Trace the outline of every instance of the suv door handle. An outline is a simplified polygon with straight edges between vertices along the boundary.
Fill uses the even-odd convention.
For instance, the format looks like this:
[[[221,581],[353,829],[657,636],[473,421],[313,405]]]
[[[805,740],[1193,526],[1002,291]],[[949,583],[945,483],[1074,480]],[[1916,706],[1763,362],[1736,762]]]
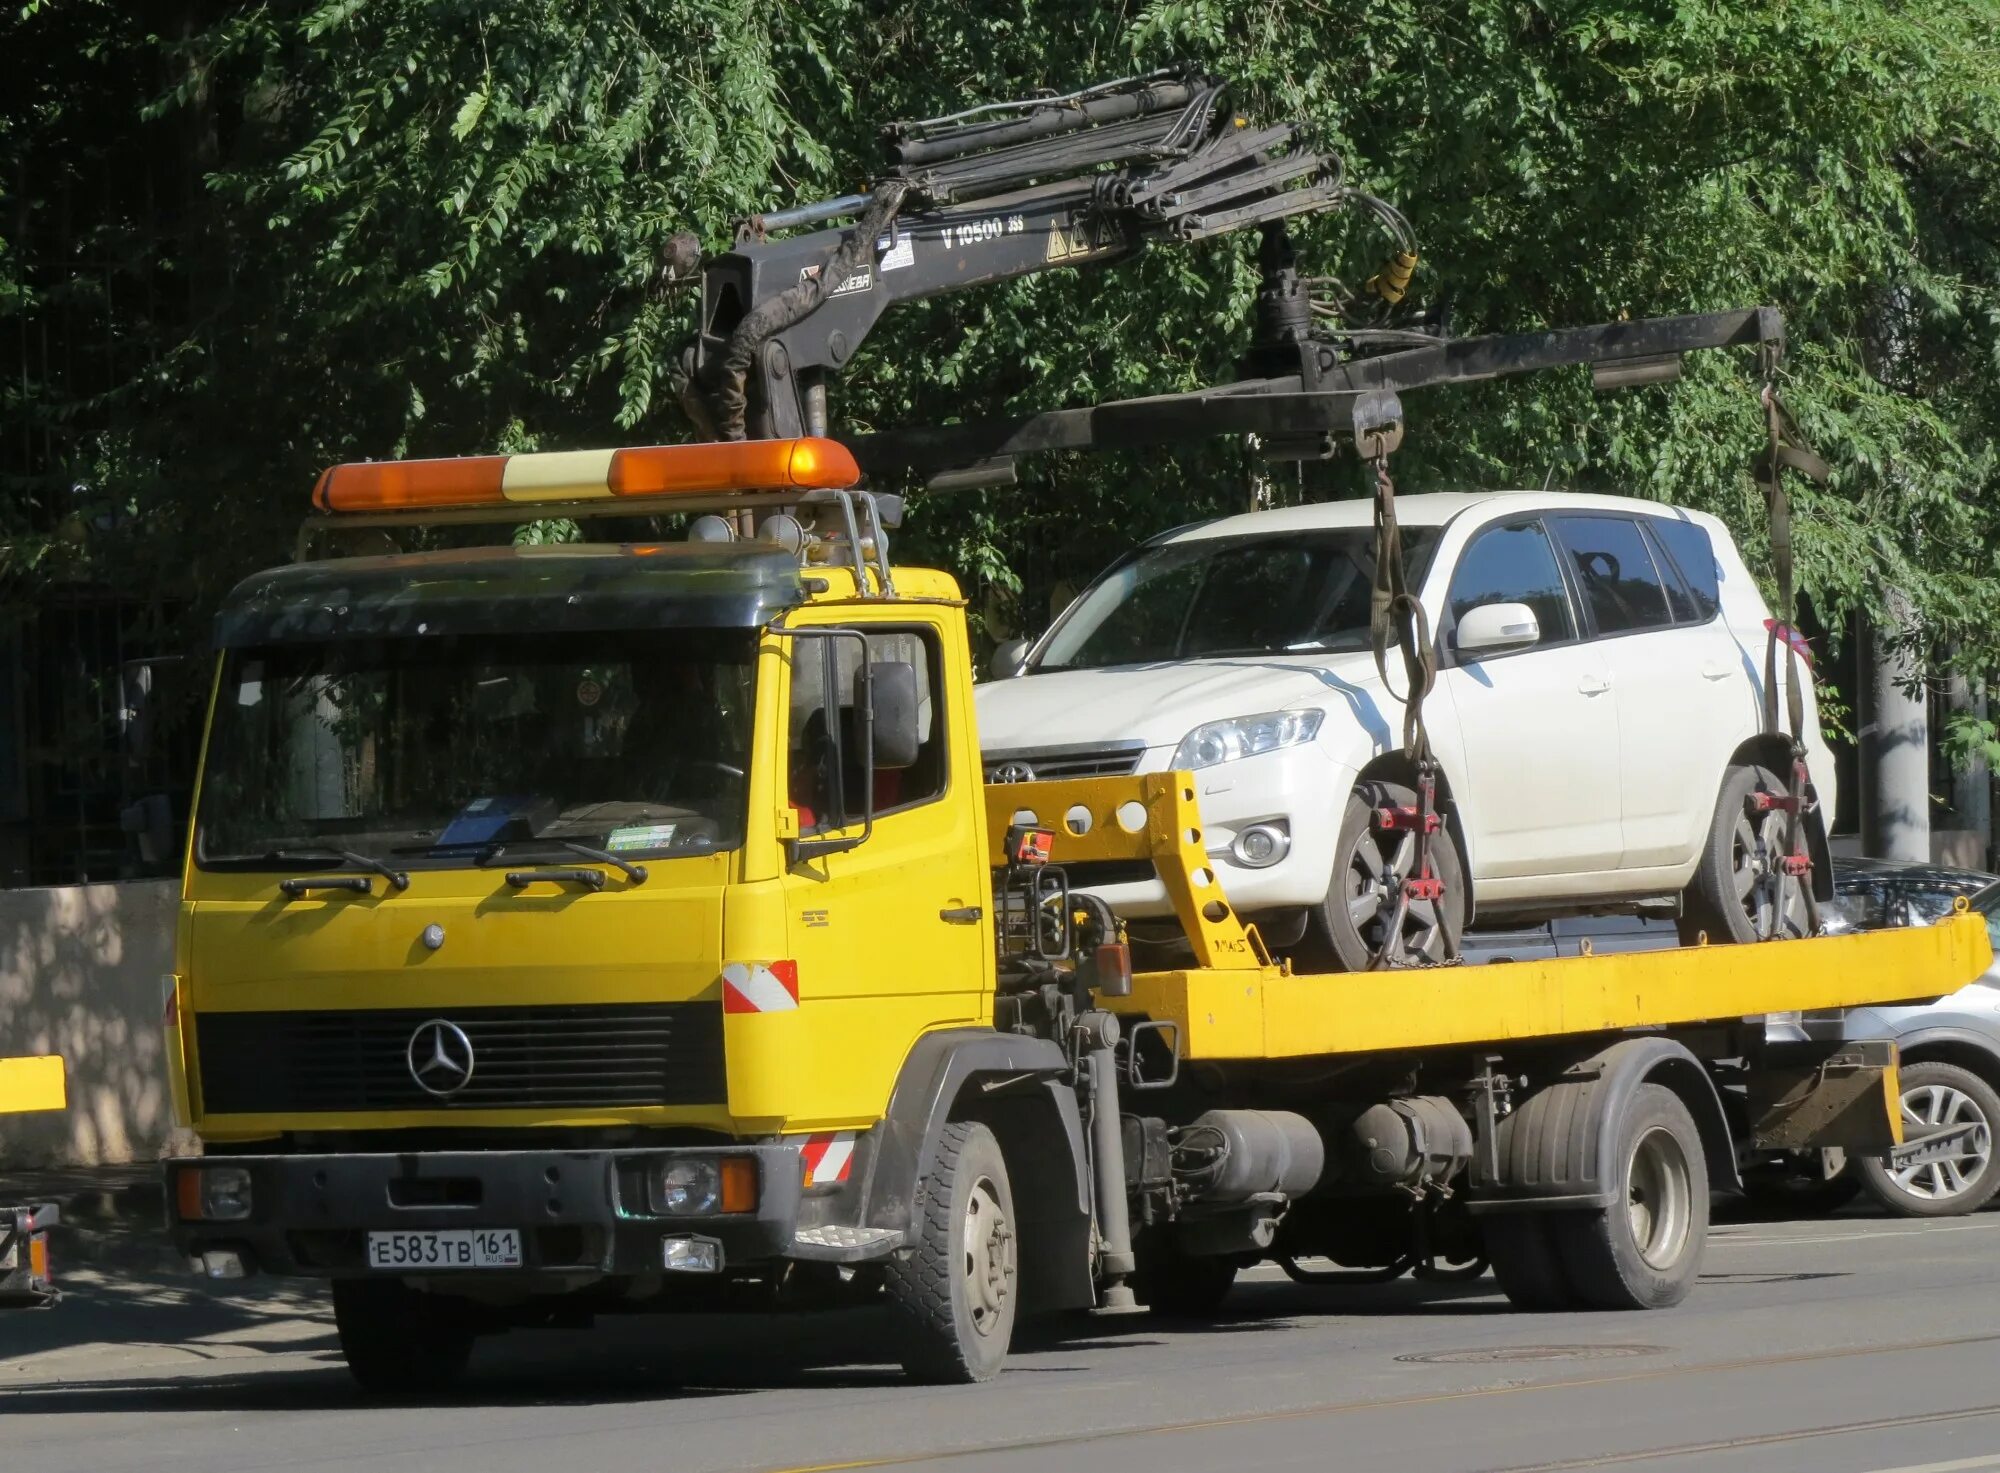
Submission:
[[[1701,674],[1704,679],[1711,681],[1717,681],[1729,678],[1735,671],[1732,667],[1717,661],[1708,661],[1701,667]]]
[[[964,907],[948,908],[940,910],[940,919],[950,924],[971,925],[979,923],[983,917],[983,909],[977,905]]]
[[[1610,689],[1610,680],[1587,674],[1580,678],[1577,687],[1579,692],[1588,696],[1592,696],[1606,692]]]

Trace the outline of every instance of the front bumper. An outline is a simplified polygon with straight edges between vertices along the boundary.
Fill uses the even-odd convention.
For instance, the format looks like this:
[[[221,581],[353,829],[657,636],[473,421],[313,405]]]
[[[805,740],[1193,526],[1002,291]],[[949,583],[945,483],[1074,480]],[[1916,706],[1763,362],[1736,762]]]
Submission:
[[[169,1226],[177,1250],[191,1258],[212,1252],[236,1252],[250,1271],[328,1278],[369,1276],[365,1235],[370,1232],[447,1229],[512,1229],[521,1233],[521,1269],[425,1270],[426,1276],[463,1276],[483,1282],[519,1275],[573,1279],[661,1272],[664,1238],[701,1237],[720,1244],[724,1269],[781,1256],[792,1246],[802,1197],[799,1147],[796,1143],[624,1150],[543,1150],[209,1157],[165,1162]],[[646,1172],[665,1161],[726,1156],[755,1158],[759,1188],[753,1211],[680,1216],[654,1213],[646,1202]],[[177,1174],[206,1166],[241,1167],[251,1174],[251,1208],[245,1221],[185,1220],[178,1209]]]
[[[1243,914],[1319,905],[1330,888],[1339,828],[1354,779],[1353,771],[1336,764],[1314,745],[1301,745],[1195,771],[1203,829],[1203,846],[1232,905]],[[1120,915],[1130,919],[1165,918],[1175,914],[1165,887],[1156,877],[1100,884],[1078,875],[1070,883],[1100,897]],[[1244,865],[1231,850],[1238,833],[1252,825],[1276,822],[1288,828],[1289,846],[1283,858],[1262,868]],[[1149,749],[1138,764],[1142,772],[1166,771],[1173,749]]]

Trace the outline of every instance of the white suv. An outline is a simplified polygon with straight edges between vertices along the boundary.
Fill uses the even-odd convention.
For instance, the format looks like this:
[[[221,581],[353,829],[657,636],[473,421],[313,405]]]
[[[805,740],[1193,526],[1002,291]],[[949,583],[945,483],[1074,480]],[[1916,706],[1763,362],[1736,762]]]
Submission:
[[[1392,691],[1384,691],[1369,647],[1369,599],[1374,553],[1369,501],[1331,503],[1234,516],[1159,536],[1108,568],[1006,673],[977,691],[988,781],[1193,769],[1198,774],[1208,850],[1235,904],[1277,945],[1339,967],[1442,955],[1441,925],[1455,930],[1472,916],[1523,915],[1680,902],[1687,929],[1740,941],[1802,926],[1804,901],[1776,864],[1783,816],[1757,796],[1782,794],[1791,774],[1787,743],[1761,737],[1761,686],[1770,615],[1724,527],[1710,516],[1628,498],[1510,492],[1399,496],[1409,574],[1436,632],[1439,679],[1425,706],[1448,827],[1434,864],[1446,884],[1446,911],[1412,901],[1397,935],[1387,935],[1414,843],[1373,821],[1378,806],[1412,802],[1410,765],[1401,756],[1401,663],[1391,655]],[[1070,877],[1137,921],[1172,913],[1151,866],[1081,865]],[[1830,885],[1822,819],[1833,811],[1833,769],[1806,679],[1809,761],[1819,803],[1807,820],[1817,888]]]

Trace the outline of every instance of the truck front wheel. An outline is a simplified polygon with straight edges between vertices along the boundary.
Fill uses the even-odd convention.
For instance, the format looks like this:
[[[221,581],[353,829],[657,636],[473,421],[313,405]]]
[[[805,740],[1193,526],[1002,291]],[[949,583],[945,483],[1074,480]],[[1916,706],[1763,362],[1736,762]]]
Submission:
[[[922,1175],[912,1213],[912,1252],[889,1266],[885,1284],[894,1322],[897,1354],[909,1377],[925,1384],[960,1384],[986,1381],[998,1372],[1008,1352],[1018,1307],[1018,1273],[1014,1207],[1005,1160],[994,1135],[983,1123],[958,1121],[947,1124]]]
[[[396,1280],[337,1280],[333,1285],[334,1318],[340,1345],[351,1374],[365,1391],[381,1397],[403,1397],[433,1394],[454,1385],[467,1366],[475,1334],[451,1302],[411,1289]]]

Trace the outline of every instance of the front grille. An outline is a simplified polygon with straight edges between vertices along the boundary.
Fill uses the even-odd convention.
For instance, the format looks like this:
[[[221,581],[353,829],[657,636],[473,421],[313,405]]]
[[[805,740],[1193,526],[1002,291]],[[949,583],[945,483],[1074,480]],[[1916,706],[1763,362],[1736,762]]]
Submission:
[[[715,1103],[726,1099],[722,1010],[717,1002],[487,1008],[199,1013],[196,1028],[203,1106],[208,1113],[278,1113],[391,1110],[619,1107]],[[441,1018],[463,1031],[472,1048],[473,1070],[465,1085],[443,1099],[421,1088],[412,1076],[407,1053],[413,1035],[422,1025]]]
[[[988,782],[1064,779],[1129,775],[1134,771],[1145,749],[1142,741],[1083,746],[1061,746],[1038,749],[987,752],[981,755]]]

